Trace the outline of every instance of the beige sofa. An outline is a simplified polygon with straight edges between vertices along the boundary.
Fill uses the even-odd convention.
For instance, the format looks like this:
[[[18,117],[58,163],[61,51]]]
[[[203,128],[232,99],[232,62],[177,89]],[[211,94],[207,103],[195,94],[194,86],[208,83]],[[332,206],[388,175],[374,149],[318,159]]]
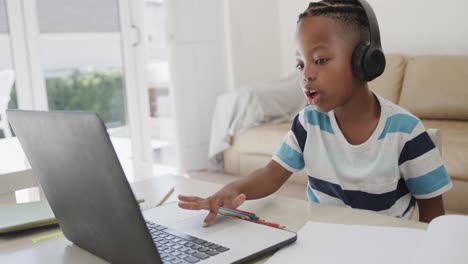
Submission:
[[[468,214],[468,56],[426,56],[410,57],[397,54],[387,55],[387,66],[383,75],[369,84],[376,93],[404,107],[423,120],[426,128],[440,128],[442,147],[442,156],[454,186],[444,197],[446,210]],[[232,146],[224,152],[225,173],[244,176],[267,163],[280,145],[290,126],[289,122],[279,124],[266,124],[248,130],[234,137]],[[295,189],[300,185],[304,186],[304,193],[307,179],[303,172],[292,176],[285,185],[296,185]]]

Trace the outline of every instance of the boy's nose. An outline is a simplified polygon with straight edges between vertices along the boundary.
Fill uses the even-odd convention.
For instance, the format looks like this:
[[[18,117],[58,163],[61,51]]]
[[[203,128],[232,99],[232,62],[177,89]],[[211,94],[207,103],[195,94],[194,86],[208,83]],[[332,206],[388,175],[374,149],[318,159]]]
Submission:
[[[310,82],[315,81],[317,77],[316,76],[316,72],[311,68],[313,67],[305,67],[303,70],[303,81],[306,83]]]
[[[312,82],[316,80],[316,75],[310,76],[312,75],[303,75],[303,80],[305,84],[306,84],[310,82]]]

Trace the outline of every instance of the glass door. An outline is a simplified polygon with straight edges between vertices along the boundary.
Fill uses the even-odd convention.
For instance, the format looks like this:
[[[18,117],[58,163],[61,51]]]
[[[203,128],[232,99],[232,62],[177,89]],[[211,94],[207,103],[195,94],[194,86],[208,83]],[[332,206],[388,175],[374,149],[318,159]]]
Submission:
[[[136,85],[131,87],[125,87],[129,82],[126,70],[124,49],[126,40],[121,33],[122,16],[128,16],[127,1],[117,0],[83,0],[79,1],[71,0],[38,0],[31,4],[27,4],[26,8],[36,19],[38,31],[33,42],[37,43],[40,66],[45,83],[48,110],[76,110],[97,112],[104,121],[121,163],[130,182],[135,179],[135,161],[132,133],[139,133],[130,128],[128,101],[129,93],[134,94]]]
[[[0,0],[0,70],[9,69],[14,65],[16,80],[8,103],[10,108],[41,110],[76,110],[97,112],[104,121],[129,180],[150,177],[153,159],[150,139],[151,131],[148,89],[146,78],[146,43],[143,39],[144,1],[120,0],[84,0],[80,1],[68,0]]]
[[[104,121],[119,158],[129,181],[152,176],[152,156],[150,140],[149,102],[145,68],[146,62],[144,55],[145,46],[142,40],[143,8],[143,1],[121,0],[80,1],[66,0],[0,0],[0,72],[9,72],[9,85],[0,85],[8,108],[40,110],[76,110],[97,112]],[[4,144],[0,148],[0,175],[13,171],[21,171],[29,167],[17,140],[13,137],[18,152],[13,151]],[[0,140],[8,141],[9,133],[0,128]],[[11,76],[15,79],[12,85]]]

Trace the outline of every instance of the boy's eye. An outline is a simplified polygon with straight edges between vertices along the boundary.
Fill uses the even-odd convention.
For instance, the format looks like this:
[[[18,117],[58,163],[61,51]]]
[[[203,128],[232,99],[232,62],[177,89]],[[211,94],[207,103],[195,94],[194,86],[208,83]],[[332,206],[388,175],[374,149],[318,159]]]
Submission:
[[[320,65],[325,63],[329,60],[325,58],[320,58],[316,60],[315,59],[315,64],[316,64]]]
[[[296,67],[298,70],[302,70],[304,67],[305,66],[301,64],[297,64]]]

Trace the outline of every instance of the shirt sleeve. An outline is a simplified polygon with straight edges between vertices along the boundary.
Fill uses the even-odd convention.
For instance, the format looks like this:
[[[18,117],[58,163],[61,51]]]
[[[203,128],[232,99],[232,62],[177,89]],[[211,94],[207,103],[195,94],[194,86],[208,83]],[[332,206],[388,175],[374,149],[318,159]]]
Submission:
[[[281,145],[273,157],[273,159],[286,169],[291,172],[297,172],[303,170],[305,166],[305,164],[303,156],[303,152],[307,135],[304,124],[303,111],[301,113],[297,114],[292,123],[291,128],[285,136]]]
[[[399,167],[403,177],[409,190],[416,199],[429,199],[440,195],[452,188],[452,184],[441,158],[439,150],[435,145],[420,120],[410,134],[401,151],[399,158]]]

